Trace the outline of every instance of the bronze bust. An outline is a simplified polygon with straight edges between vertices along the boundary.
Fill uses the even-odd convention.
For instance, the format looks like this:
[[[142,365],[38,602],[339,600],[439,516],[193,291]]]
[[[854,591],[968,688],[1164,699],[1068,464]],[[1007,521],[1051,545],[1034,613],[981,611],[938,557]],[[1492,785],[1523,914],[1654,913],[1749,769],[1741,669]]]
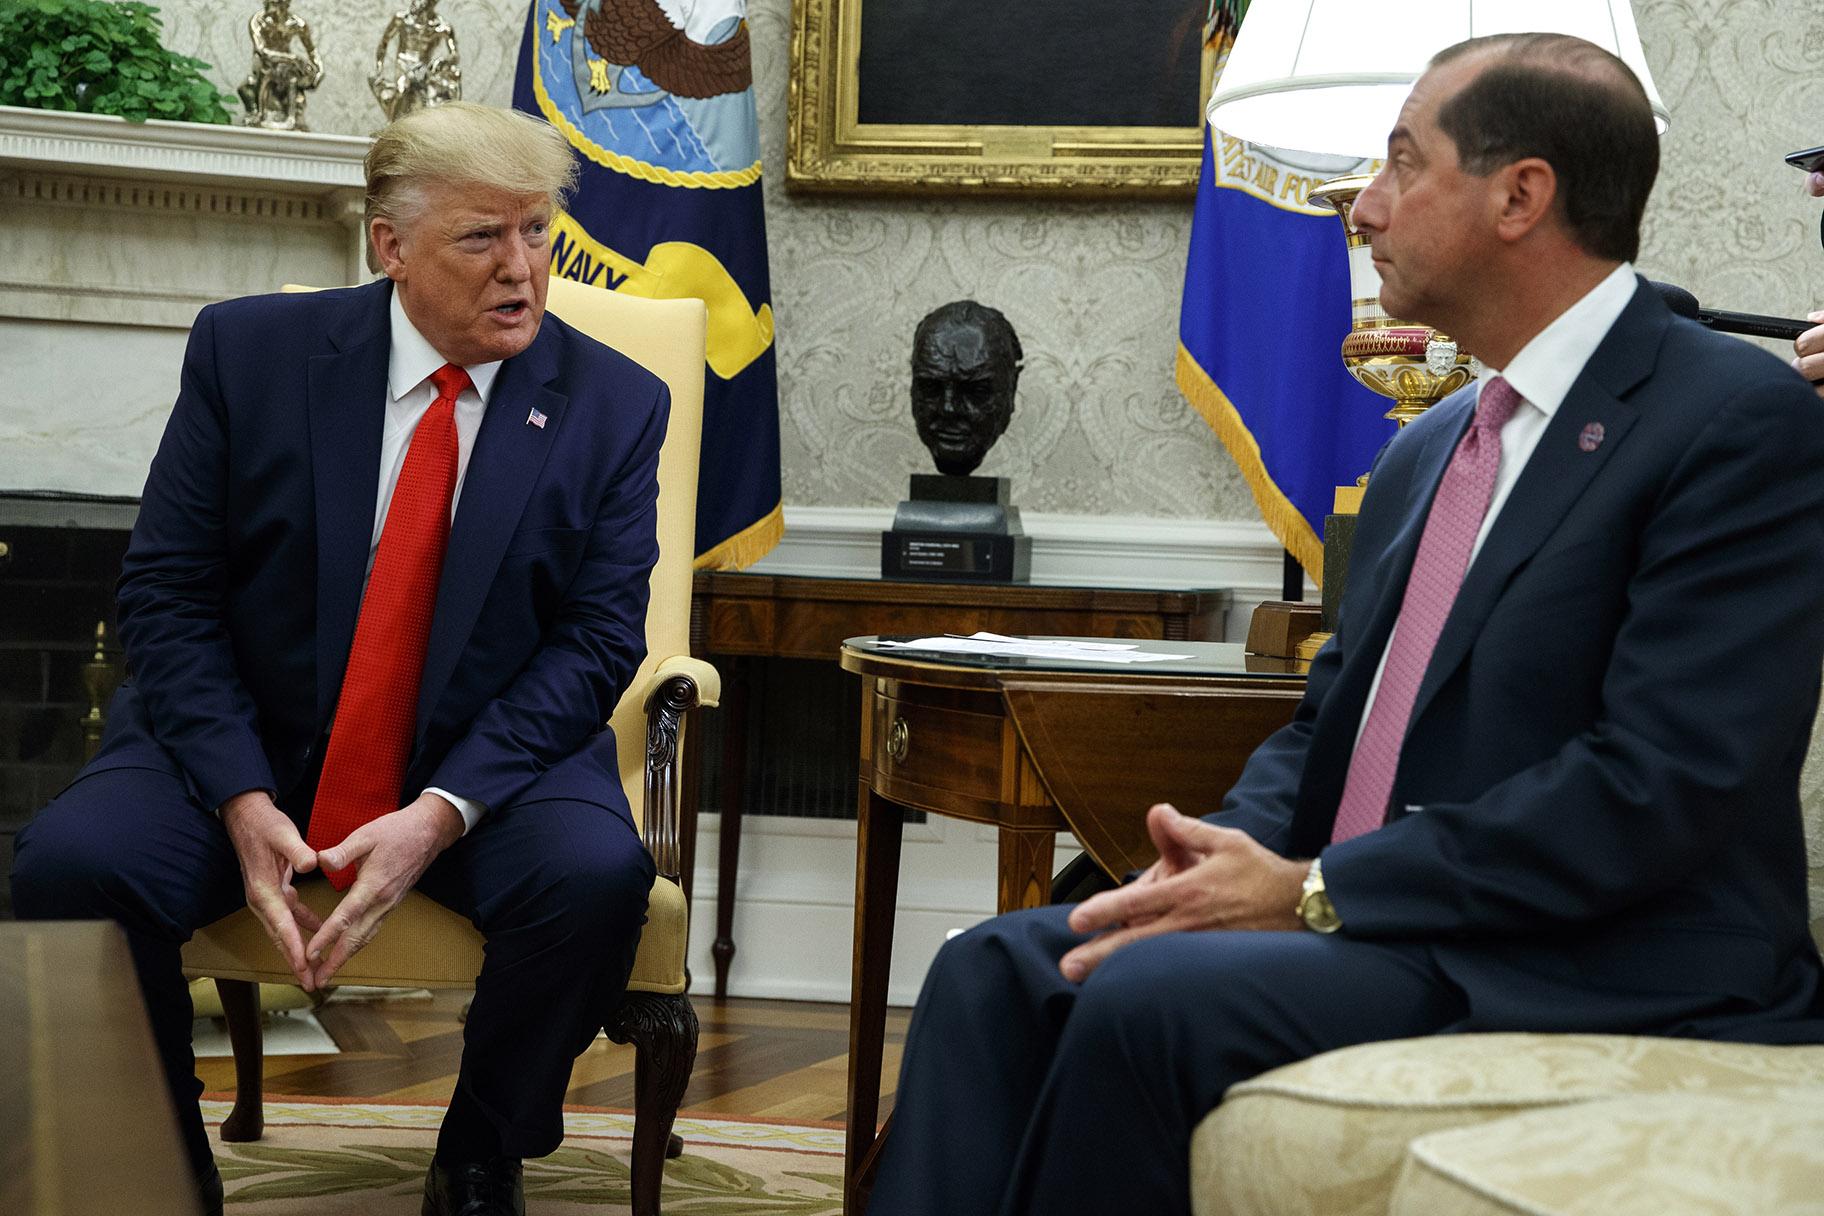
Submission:
[[[1011,421],[1023,354],[1013,327],[999,310],[967,300],[945,304],[926,315],[916,327],[912,355],[912,409],[919,439],[929,448],[939,472],[956,477],[972,474]]]

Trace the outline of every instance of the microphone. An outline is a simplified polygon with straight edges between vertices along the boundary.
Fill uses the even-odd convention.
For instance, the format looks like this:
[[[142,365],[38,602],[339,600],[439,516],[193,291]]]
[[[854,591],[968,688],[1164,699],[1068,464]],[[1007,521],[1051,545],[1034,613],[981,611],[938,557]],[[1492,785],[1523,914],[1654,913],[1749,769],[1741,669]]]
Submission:
[[[1793,341],[1817,324],[1809,321],[1702,308],[1692,292],[1672,284],[1649,280],[1649,285],[1658,291],[1667,305],[1676,315],[1694,320],[1707,327],[1721,332],[1786,341]]]

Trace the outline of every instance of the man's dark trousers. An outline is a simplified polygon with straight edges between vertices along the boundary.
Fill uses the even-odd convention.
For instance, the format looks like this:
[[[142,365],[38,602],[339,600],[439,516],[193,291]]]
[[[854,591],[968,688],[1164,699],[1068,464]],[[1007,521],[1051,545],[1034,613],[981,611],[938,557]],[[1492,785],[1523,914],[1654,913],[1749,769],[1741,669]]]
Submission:
[[[627,818],[597,804],[548,798],[497,808],[429,866],[417,888],[475,923],[487,939],[486,958],[465,1029],[462,1069],[439,1142],[439,1153],[459,1159],[544,1156],[561,1141],[561,1105],[573,1062],[610,1016],[631,971],[655,868]],[[22,919],[111,919],[125,928],[188,1152],[199,1174],[207,1169],[211,1153],[200,1114],[191,1042],[192,1006],[180,968],[180,948],[193,932],[244,905],[240,867],[227,833],[211,810],[198,804],[175,774],[149,769],[105,769],[79,777],[20,833],[12,883],[15,908]]]
[[[1085,938],[1068,930],[1066,907],[1048,907],[995,918],[946,944],[932,965],[911,1023],[891,1129],[868,1216],[990,1216],[995,1213],[1188,1213],[1187,1164],[1191,1131],[1231,1084],[1283,1064],[1349,1044],[1432,1033],[1465,1017],[1461,993],[1436,971],[1424,946],[1356,941],[1301,931],[1174,934],[1137,941],[1115,952],[1080,986],[1062,978],[1056,960]],[[942,1167],[915,1175],[919,1162]]]

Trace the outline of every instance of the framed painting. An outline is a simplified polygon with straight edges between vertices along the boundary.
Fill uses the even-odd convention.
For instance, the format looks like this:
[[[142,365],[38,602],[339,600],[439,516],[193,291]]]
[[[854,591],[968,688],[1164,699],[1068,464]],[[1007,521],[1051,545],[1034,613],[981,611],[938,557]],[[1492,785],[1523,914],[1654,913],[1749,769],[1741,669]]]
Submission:
[[[1203,115],[1220,52],[1229,44],[1234,0],[793,0],[787,188],[805,191],[900,193],[989,192],[1080,196],[1187,195],[1194,191],[1202,150]]]

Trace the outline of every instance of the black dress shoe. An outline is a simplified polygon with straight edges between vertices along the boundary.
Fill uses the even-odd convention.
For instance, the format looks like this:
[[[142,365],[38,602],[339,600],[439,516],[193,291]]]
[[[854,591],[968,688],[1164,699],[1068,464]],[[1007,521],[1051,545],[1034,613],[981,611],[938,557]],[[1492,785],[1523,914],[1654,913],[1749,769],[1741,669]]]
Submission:
[[[212,1165],[207,1175],[199,1180],[197,1186],[200,1207],[204,1216],[223,1216],[225,1194],[223,1181],[218,1169]]]
[[[500,1158],[489,1161],[460,1163],[449,1165],[434,1159],[427,1174],[421,1216],[524,1216],[521,1161],[516,1158]]]

